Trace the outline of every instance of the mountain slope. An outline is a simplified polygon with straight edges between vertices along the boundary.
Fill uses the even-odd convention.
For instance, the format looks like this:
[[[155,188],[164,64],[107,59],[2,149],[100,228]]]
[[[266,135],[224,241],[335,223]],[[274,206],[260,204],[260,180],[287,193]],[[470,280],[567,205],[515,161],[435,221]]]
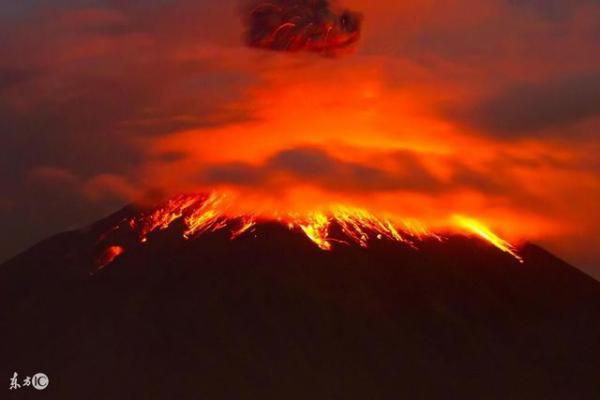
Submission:
[[[0,351],[4,374],[45,372],[52,382],[44,394],[57,399],[91,398],[290,399],[455,399],[600,399],[600,284],[534,245],[522,248],[523,263],[481,241],[456,236],[441,242],[430,238],[419,244],[419,249],[384,240],[374,242],[366,249],[352,244],[323,252],[298,233],[277,224],[263,223],[233,242],[224,231],[203,234],[192,240],[181,240],[181,223],[154,234],[148,243],[131,248],[103,269],[96,270],[98,236],[135,211],[127,208],[86,230],[64,233],[39,244],[0,267],[0,319],[3,335]]]

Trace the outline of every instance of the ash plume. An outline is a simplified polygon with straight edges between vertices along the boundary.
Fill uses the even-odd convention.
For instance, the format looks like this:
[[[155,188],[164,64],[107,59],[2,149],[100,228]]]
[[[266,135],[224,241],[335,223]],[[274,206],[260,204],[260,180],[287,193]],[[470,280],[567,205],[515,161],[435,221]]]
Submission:
[[[287,51],[291,52],[304,51],[314,52],[329,55],[335,55],[354,48],[361,36],[362,15],[356,12],[336,7],[328,0],[251,0],[244,3],[243,12],[243,17],[246,29],[244,41],[250,47],[279,51]]]

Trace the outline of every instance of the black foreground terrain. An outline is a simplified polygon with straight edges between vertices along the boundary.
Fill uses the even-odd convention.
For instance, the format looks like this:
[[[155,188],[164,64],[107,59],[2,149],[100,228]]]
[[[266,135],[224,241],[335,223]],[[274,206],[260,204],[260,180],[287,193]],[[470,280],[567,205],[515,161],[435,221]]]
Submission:
[[[1,398],[104,399],[282,399],[362,399],[600,399],[600,283],[532,244],[521,250],[525,264],[479,240],[453,237],[441,243],[432,239],[419,244],[419,250],[386,241],[374,241],[368,249],[342,245],[329,252],[318,249],[302,235],[275,224],[263,224],[232,242],[225,231],[205,234],[193,240],[181,240],[178,224],[154,235],[148,243],[131,247],[108,267],[91,274],[97,255],[95,244],[100,234],[130,211],[126,209],[84,231],[64,233],[44,241],[0,267],[0,372],[6,388],[0,388]],[[29,387],[9,392],[9,379],[15,371],[21,377],[43,371],[51,381],[43,393]]]

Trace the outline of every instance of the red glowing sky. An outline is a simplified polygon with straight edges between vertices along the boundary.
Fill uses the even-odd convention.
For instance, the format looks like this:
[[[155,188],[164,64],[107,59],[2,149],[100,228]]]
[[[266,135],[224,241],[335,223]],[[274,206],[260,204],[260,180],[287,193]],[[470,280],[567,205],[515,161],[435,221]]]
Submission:
[[[484,2],[469,0],[441,2],[345,1],[343,5],[364,14],[364,30],[356,53],[327,58],[316,54],[271,52],[244,47],[238,1],[149,1],[141,7],[117,0],[77,4],[57,1],[54,8],[5,6],[0,31],[0,161],[3,172],[0,206],[1,219],[14,238],[2,245],[2,257],[9,256],[47,234],[91,221],[121,203],[166,194],[219,187],[243,193],[248,204],[296,210],[332,202],[347,203],[396,216],[416,218],[433,223],[456,213],[474,216],[508,238],[535,240],[590,273],[600,277],[600,161],[597,154],[600,149],[600,6],[591,1],[558,2],[493,0]]]

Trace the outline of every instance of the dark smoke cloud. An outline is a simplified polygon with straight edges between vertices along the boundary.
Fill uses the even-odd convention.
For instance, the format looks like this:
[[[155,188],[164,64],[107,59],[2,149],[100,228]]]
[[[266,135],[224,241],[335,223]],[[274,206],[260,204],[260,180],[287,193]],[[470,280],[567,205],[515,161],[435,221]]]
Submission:
[[[352,11],[335,7],[327,0],[249,0],[244,7],[244,21],[246,25],[245,41],[248,46],[278,51],[308,51],[331,55],[354,47],[360,37],[362,22],[362,15]]]

